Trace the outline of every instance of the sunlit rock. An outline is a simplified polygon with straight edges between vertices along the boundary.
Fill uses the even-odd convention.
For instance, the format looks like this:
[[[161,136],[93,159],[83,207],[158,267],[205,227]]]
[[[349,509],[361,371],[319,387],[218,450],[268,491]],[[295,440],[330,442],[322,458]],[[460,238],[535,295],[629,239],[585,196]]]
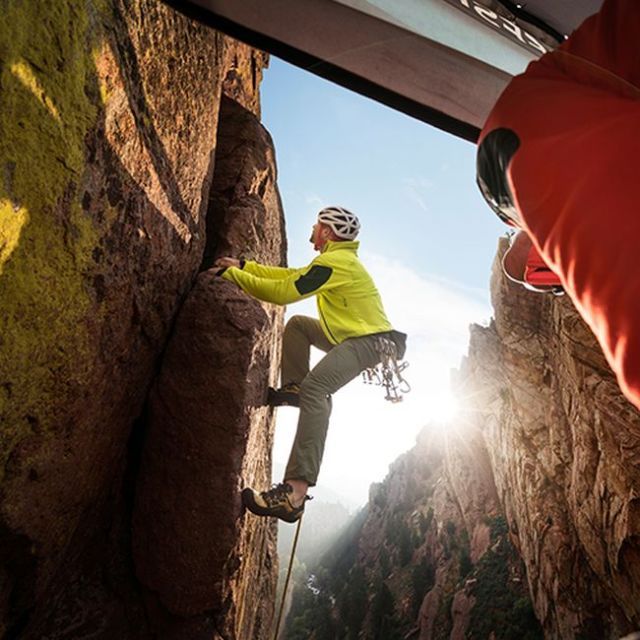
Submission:
[[[233,622],[233,616],[190,618],[175,614],[148,594],[135,575],[131,553],[131,519],[147,425],[146,400],[162,361],[178,313],[201,268],[208,228],[222,90],[256,114],[259,110],[258,86],[266,57],[185,18],[158,0],[62,2],[7,3],[3,8],[0,41],[0,637],[41,638],[210,638]],[[266,446],[270,429],[268,417],[250,418],[265,439],[250,435],[246,453],[230,473],[228,485],[236,489],[241,480],[231,473],[266,474],[267,457],[258,460],[257,447]],[[268,310],[260,309],[265,334],[237,358],[274,357],[279,320]],[[208,576],[213,585],[249,574],[238,557],[260,540],[239,534],[221,574]],[[255,214],[281,219],[273,194],[274,166],[264,187],[271,200],[255,207]],[[263,175],[274,151],[264,150],[254,176]],[[240,612],[247,626],[258,618],[257,609]],[[237,412],[240,434],[247,407]],[[267,571],[261,586],[268,590],[272,578]],[[187,514],[181,527],[190,529],[193,515]],[[268,615],[264,613],[262,634],[268,633]],[[225,315],[218,307],[210,318]],[[268,255],[280,260],[282,250]]]

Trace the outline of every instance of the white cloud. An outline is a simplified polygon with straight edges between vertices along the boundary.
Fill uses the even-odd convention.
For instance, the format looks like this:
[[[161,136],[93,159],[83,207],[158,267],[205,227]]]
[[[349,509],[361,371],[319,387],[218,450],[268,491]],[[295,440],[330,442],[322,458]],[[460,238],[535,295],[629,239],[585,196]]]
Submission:
[[[413,389],[401,403],[393,404],[384,400],[384,392],[381,388],[364,385],[359,377],[336,394],[321,473],[319,481],[357,504],[366,502],[369,484],[382,480],[390,463],[399,455],[413,446],[417,433],[426,423],[439,417],[442,401],[449,393],[450,370],[459,366],[462,356],[467,353],[470,323],[486,321],[490,316],[488,304],[480,301],[477,291],[459,286],[428,275],[420,275],[407,266],[374,254],[364,252],[363,259],[381,293],[387,313],[394,327],[409,334],[407,357],[410,365],[405,374]],[[274,458],[285,464],[296,428],[297,410],[285,408],[279,410]],[[307,301],[288,308],[287,316],[299,313],[315,316],[314,303]]]
[[[324,200],[318,195],[314,193],[310,193],[305,195],[305,203],[315,208],[319,209],[323,207]]]
[[[428,190],[433,188],[436,184],[430,178],[422,177],[403,178],[403,183],[408,186],[418,189]]]
[[[408,199],[416,204],[420,209],[426,213],[430,212],[429,211],[426,201],[416,190],[410,188],[406,188],[404,192]]]
[[[408,198],[419,206],[423,211],[428,212],[428,208],[425,194],[434,187],[434,183],[430,179],[422,177],[416,178],[406,178],[402,180],[404,193]]]

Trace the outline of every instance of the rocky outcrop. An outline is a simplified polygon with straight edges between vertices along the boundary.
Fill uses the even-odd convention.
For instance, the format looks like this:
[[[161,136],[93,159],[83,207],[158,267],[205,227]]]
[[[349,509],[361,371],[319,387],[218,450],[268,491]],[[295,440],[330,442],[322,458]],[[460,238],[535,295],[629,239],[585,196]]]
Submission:
[[[640,522],[636,516],[640,481],[636,465],[640,449],[640,415],[621,395],[595,339],[568,299],[532,294],[509,283],[495,266],[492,283],[495,320],[489,328],[473,327],[468,358],[462,368],[460,377],[475,426],[483,431],[500,499],[504,505],[513,538],[527,566],[527,575],[537,614],[549,638],[616,638],[640,626]]]
[[[435,640],[492,637],[535,640],[542,637],[529,600],[522,562],[511,545],[480,433],[448,439],[436,424],[422,431],[415,447],[392,464],[385,482],[372,486],[368,505],[344,536],[312,570],[314,592],[307,586],[297,589],[287,624],[291,639],[303,638],[309,630],[304,624],[318,624],[317,617],[327,618],[332,626],[321,638],[344,637]]]
[[[262,127],[254,114],[227,96],[223,94],[220,110],[221,126],[219,130],[214,187],[209,196],[207,223],[207,240],[202,269],[210,267],[216,256],[229,255],[281,265],[286,257],[286,247],[281,234],[273,231],[282,228],[282,206],[276,184],[274,147],[268,132]]]
[[[218,629],[228,625],[224,638],[260,638],[270,627],[277,566],[274,525],[251,517],[241,518],[240,479],[268,486],[270,480],[271,414],[263,405],[267,383],[275,381],[274,357],[280,315],[268,310],[210,271],[202,273],[182,308],[164,358],[162,370],[150,397],[149,425],[139,477],[134,522],[134,555],[138,576],[168,610],[185,618],[218,616]],[[251,614],[241,621],[236,612],[252,606]],[[272,573],[272,580],[258,580],[258,569],[264,577]],[[245,576],[237,575],[240,566]]]
[[[225,38],[222,66],[225,71],[222,83],[223,94],[233,102],[253,114],[259,120],[261,116],[260,97],[259,88],[262,78],[262,71],[268,64],[268,54],[248,47],[238,46],[237,42],[231,39]]]
[[[209,199],[214,170],[220,100],[223,89],[258,114],[257,87],[265,57],[192,22],[157,0],[110,0],[103,2],[64,1],[53,3],[11,3],[4,8],[0,34],[0,300],[0,638],[102,638],[190,637],[236,628],[235,618],[244,616],[247,629],[260,617],[266,627],[270,614],[245,610],[225,617],[221,610],[198,617],[150,592],[137,580],[131,554],[130,530],[140,459],[151,437],[146,438],[147,419],[171,395],[155,385],[156,401],[144,406],[166,349],[169,364],[185,350],[186,335],[166,348],[177,315],[201,267],[208,229]],[[262,367],[276,353],[272,345],[280,319],[271,311],[236,300],[207,274],[193,295],[216,307],[207,321],[227,322],[226,336],[245,328],[256,336],[256,344],[216,345],[208,353],[220,358],[231,349],[237,359],[228,363],[256,377],[246,401],[270,376]],[[201,560],[222,573],[210,576],[212,588],[204,607],[226,606],[229,592],[238,595],[256,570],[238,561],[255,544],[270,558],[271,535],[230,522],[219,524],[238,537],[221,545],[215,558],[201,551],[212,535],[193,532],[196,545],[166,563],[177,581],[182,560],[186,572]],[[237,406],[218,411],[219,431],[199,432],[204,452],[213,455],[212,439],[230,427],[229,443],[239,458],[221,473],[266,475],[267,458],[259,458],[271,431],[265,412]],[[256,219],[266,211],[276,220],[269,256],[280,261],[283,253],[281,215],[271,182],[265,180],[264,205],[253,208]],[[218,478],[174,504],[186,530],[202,515],[180,511],[192,501],[202,503]],[[220,392],[219,375],[202,372],[211,396],[228,401]],[[234,304],[241,306],[251,327],[230,321]],[[189,328],[191,301],[179,324]],[[171,453],[184,461],[189,451],[173,448]],[[149,556],[140,562],[141,572],[151,570]],[[172,486],[163,505],[178,497]],[[267,573],[261,586],[268,591],[271,579]],[[170,369],[163,369],[162,380],[171,379]],[[236,504],[229,519],[240,518]],[[162,442],[154,455],[169,450]],[[218,324],[210,339],[222,333]]]
[[[214,268],[201,273],[181,310],[163,360],[162,370],[151,394],[148,419],[149,429],[145,444],[134,513],[134,554],[139,577],[171,613],[187,618],[217,619],[217,629],[227,638],[261,638],[270,632],[277,568],[275,525],[253,517],[241,518],[240,481],[257,486],[270,485],[273,413],[264,406],[267,386],[277,382],[282,309],[260,304],[231,284],[216,277]],[[285,258],[284,221],[276,181],[274,151],[270,138],[253,113],[225,97],[222,103],[214,179],[207,225],[212,255],[238,255],[241,248],[263,263],[282,264]],[[189,638],[210,638],[206,632]]]

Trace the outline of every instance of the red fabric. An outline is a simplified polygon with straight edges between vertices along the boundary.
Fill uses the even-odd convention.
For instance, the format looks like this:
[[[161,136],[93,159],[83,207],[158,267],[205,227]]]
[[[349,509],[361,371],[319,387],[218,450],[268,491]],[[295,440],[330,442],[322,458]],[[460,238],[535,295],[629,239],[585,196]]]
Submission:
[[[529,65],[525,73],[512,79],[487,120],[480,139],[498,126],[512,129],[521,141],[508,169],[509,182],[525,229],[546,262],[559,276],[563,286],[596,335],[625,395],[640,409],[640,272],[638,255],[640,244],[640,45],[640,0],[606,0],[599,14],[590,18],[556,51]]]
[[[532,246],[529,252],[525,268],[524,279],[526,283],[539,287],[543,287],[561,285],[561,282],[557,275],[549,268],[535,246]]]

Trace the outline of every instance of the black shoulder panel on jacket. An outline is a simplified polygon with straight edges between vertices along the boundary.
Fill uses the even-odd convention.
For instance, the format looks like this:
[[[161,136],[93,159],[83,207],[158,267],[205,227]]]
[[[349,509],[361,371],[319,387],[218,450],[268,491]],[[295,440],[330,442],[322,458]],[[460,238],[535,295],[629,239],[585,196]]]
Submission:
[[[323,284],[327,282],[334,271],[329,267],[318,265],[314,265],[310,270],[295,281],[295,286],[298,292],[302,295],[310,293],[320,288]]]
[[[520,141],[517,135],[513,130],[505,128],[499,128],[490,132],[483,140],[478,149],[477,158],[477,183],[486,201],[502,220],[510,224],[517,221],[513,196],[509,187],[507,176],[507,171],[510,161],[520,145]]]

